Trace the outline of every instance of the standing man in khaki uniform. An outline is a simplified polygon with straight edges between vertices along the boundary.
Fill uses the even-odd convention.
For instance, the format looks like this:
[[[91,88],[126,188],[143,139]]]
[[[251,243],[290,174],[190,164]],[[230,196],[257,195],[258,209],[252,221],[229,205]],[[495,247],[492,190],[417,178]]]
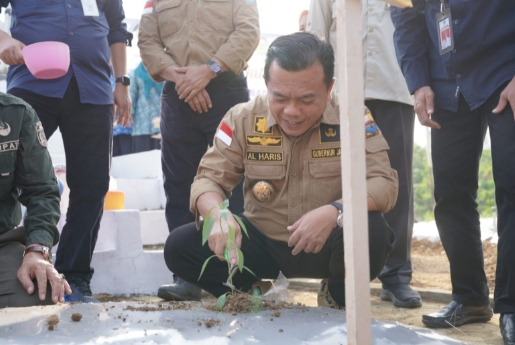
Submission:
[[[65,292],[71,294],[70,287],[62,275],[58,274],[52,263],[50,249],[59,241],[59,233],[56,226],[60,216],[60,203],[59,189],[50,157],[46,147],[47,143],[42,125],[31,106],[20,99],[0,92],[0,308],[9,307],[23,307],[64,302]],[[24,227],[17,227],[22,220],[20,203],[27,207],[27,215],[24,221]]]
[[[324,287],[325,296],[319,304],[337,309],[345,304],[344,287],[345,278],[343,250],[340,129],[338,105],[331,97],[334,71],[334,56],[331,46],[310,33],[301,32],[277,38],[268,50],[264,71],[268,94],[232,108],[224,118],[218,130],[214,144],[202,159],[191,193],[190,208],[198,216],[205,217],[211,208],[210,216],[220,217],[218,205],[229,196],[244,174],[245,211],[242,218],[250,237],[242,236],[240,227],[230,212],[226,220],[236,231],[236,244],[244,254],[245,264],[256,276],[245,271],[236,274],[232,282],[237,288],[247,292],[258,279],[275,279],[281,270],[287,278],[329,278]],[[369,212],[370,272],[371,280],[379,274],[391,248],[393,234],[381,215],[394,207],[397,195],[397,176],[395,170],[391,169],[386,151],[388,146],[368,111],[365,116],[368,208]],[[168,267],[189,282],[194,283],[217,297],[230,290],[221,283],[227,280],[227,263],[211,259],[199,281],[199,275],[204,261],[214,253],[223,256],[227,232],[216,219],[207,244],[202,247],[202,232],[197,230],[196,222],[185,225],[170,234],[165,246],[165,259]],[[230,260],[235,264],[236,254],[233,249]]]
[[[213,143],[214,134],[222,118],[230,108],[239,103],[248,101],[249,97],[246,79],[242,73],[260,40],[259,21],[256,0],[225,0],[219,1],[197,0],[154,0],[147,2],[140,24],[138,44],[143,62],[152,78],[158,82],[165,81],[162,93],[161,105],[162,161],[165,194],[167,198],[165,215],[170,232],[182,225],[193,221],[194,217],[189,210],[190,187],[202,156]],[[176,281],[159,289],[158,296],[168,300],[199,300],[201,289],[176,277]],[[235,190],[231,205],[232,210],[239,213],[243,211],[243,196],[240,183],[239,191]]]
[[[383,300],[393,301],[394,306],[408,308],[419,307],[423,304],[420,294],[409,286],[412,275],[412,267],[410,254],[413,225],[413,195],[412,166],[414,127],[414,119],[413,100],[409,93],[396,59],[392,37],[394,29],[390,16],[390,5],[378,0],[362,0],[362,27],[365,98],[365,104],[372,112],[375,119],[390,147],[388,154],[392,166],[399,174],[399,193],[396,206],[383,217],[395,232],[395,240],[393,248],[379,277],[383,285],[381,296]],[[307,30],[324,38],[336,49],[336,0],[312,0],[309,13]]]

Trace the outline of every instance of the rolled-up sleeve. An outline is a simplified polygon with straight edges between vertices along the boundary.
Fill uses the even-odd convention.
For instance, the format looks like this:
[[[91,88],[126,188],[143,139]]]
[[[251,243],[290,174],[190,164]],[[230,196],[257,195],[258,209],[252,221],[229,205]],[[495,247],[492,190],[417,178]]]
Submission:
[[[235,28],[225,43],[216,52],[215,57],[225,63],[233,73],[239,74],[247,67],[247,63],[250,58],[259,44],[260,39],[259,16],[256,1],[249,1],[235,0],[233,7],[233,20]]]
[[[190,211],[198,215],[196,206],[198,197],[204,193],[209,192],[215,192],[221,195],[224,199],[231,197],[231,192],[240,181],[244,173],[243,152],[243,148],[238,138],[244,138],[243,129],[235,127],[234,116],[242,116],[238,111],[238,105],[229,111],[220,124],[224,123],[232,129],[233,133],[233,138],[230,145],[226,145],[223,141],[216,137],[213,142],[213,146],[206,152],[199,165],[198,172],[191,187],[190,206]]]
[[[125,14],[123,8],[122,0],[110,0],[105,2],[104,12],[109,25],[109,32],[107,37],[109,45],[123,42],[127,44],[125,45],[131,46],[133,37],[132,33],[128,32],[126,23],[124,22]]]
[[[428,36],[426,23],[424,14],[425,0],[414,0],[412,8],[399,9],[395,7],[391,7],[391,18],[395,28],[394,35],[394,42],[397,59],[400,67],[405,78],[410,93],[412,94],[421,87],[430,85],[430,78],[427,54],[427,43]]]
[[[397,199],[398,191],[398,179],[397,172],[391,168],[390,162],[387,153],[389,146],[381,133],[377,135],[366,139],[366,141],[367,191],[368,196],[374,200],[380,213],[386,213],[394,207]]]

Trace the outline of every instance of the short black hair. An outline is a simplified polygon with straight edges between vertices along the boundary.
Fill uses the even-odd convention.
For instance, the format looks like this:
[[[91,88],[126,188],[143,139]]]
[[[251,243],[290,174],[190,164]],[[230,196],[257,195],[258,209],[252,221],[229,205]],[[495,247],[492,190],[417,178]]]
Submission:
[[[270,67],[274,61],[283,69],[287,71],[293,72],[305,70],[317,62],[320,62],[324,71],[324,81],[329,89],[334,77],[334,51],[329,43],[308,32],[297,32],[292,34],[281,36],[274,40],[267,51],[264,72],[265,83],[268,84]]]

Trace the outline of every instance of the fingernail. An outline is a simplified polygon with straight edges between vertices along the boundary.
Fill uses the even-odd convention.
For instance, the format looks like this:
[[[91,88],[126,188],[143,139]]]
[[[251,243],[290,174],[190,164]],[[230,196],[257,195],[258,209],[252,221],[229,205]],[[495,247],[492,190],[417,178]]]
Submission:
[[[40,299],[43,300],[44,300],[45,296],[44,294],[40,294]]]
[[[30,286],[27,290],[28,294],[32,294],[32,292],[33,292],[31,287]]]

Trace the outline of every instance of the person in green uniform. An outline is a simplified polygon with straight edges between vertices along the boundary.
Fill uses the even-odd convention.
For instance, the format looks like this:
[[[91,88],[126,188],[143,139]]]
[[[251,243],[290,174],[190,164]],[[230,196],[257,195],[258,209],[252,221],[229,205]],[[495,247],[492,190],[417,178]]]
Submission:
[[[55,270],[52,263],[50,249],[59,241],[59,234],[56,225],[60,216],[60,195],[50,156],[47,150],[47,142],[42,125],[32,107],[20,99],[0,92],[0,308],[9,307],[21,307],[50,304],[64,301],[65,292],[69,294],[71,290],[64,277]],[[27,207],[27,212],[23,227],[19,225],[22,217],[20,203]]]

